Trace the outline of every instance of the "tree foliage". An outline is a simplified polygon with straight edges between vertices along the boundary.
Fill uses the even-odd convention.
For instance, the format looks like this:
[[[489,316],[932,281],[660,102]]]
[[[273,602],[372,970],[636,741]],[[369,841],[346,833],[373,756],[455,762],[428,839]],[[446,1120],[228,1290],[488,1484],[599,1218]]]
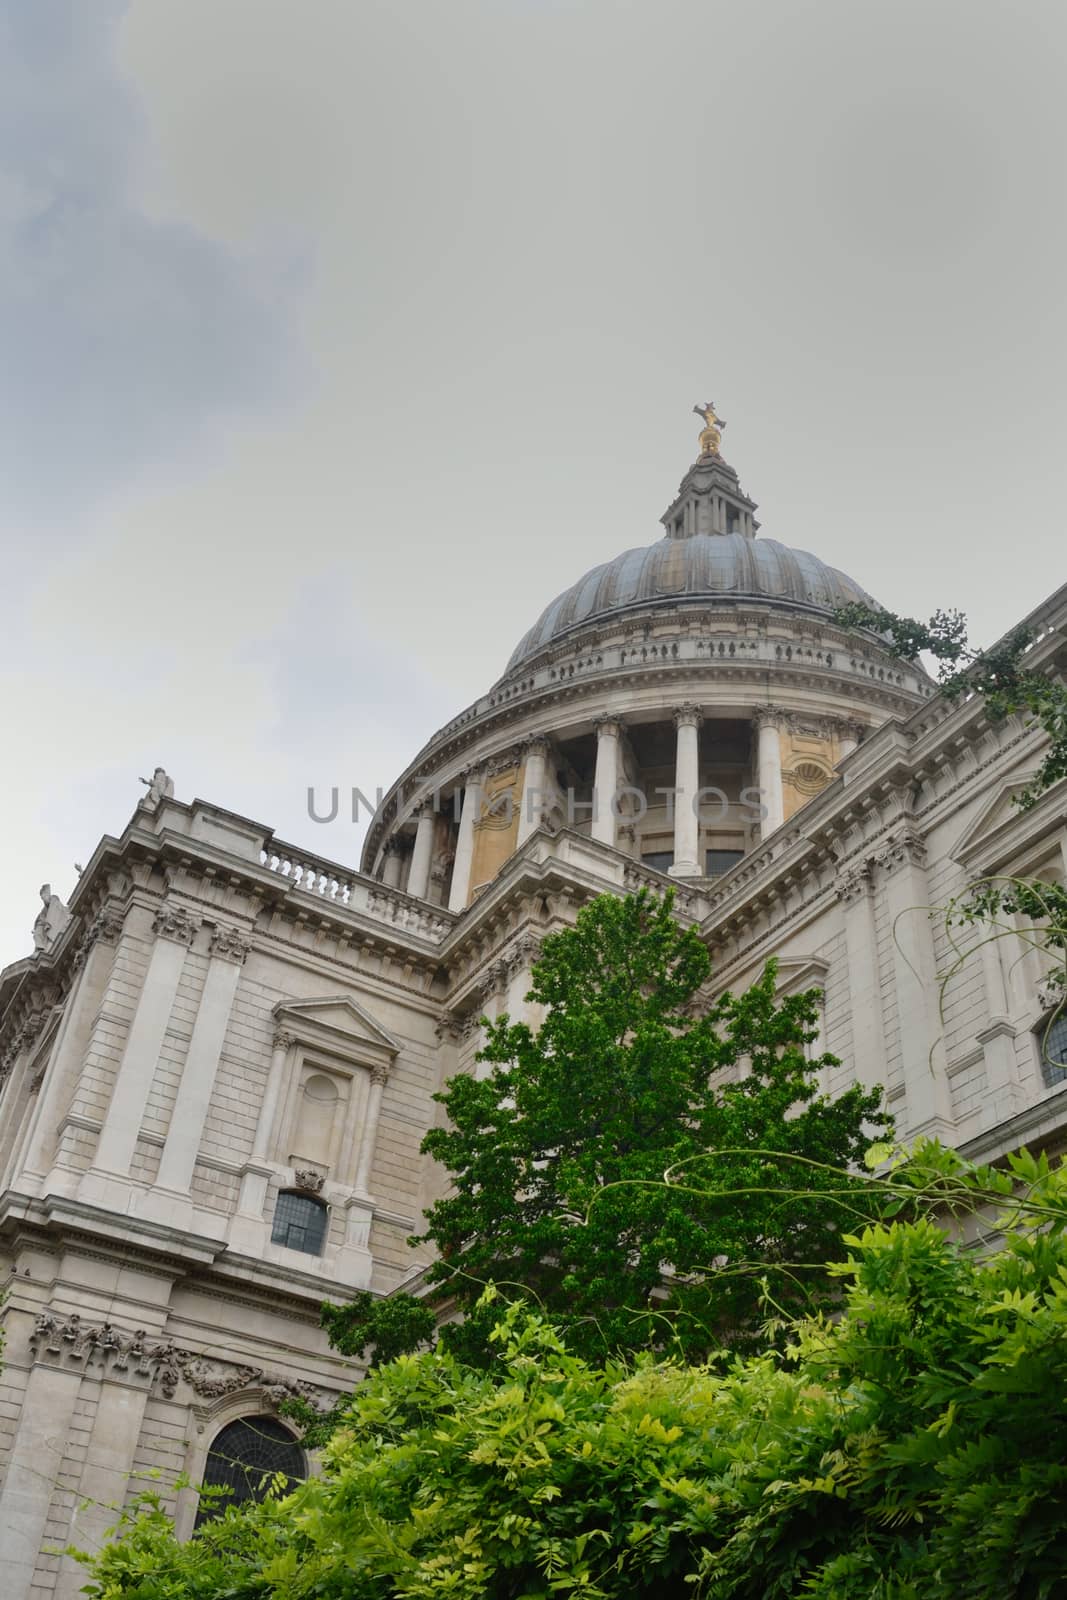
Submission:
[[[448,1114],[448,1126],[430,1131],[423,1145],[450,1173],[450,1191],[429,1210],[424,1234],[440,1254],[428,1277],[467,1317],[443,1329],[449,1348],[472,1361],[485,1360],[490,1322],[476,1307],[485,1283],[530,1295],[563,1333],[569,1349],[591,1357],[646,1347],[698,1356],[723,1340],[751,1342],[761,1318],[762,1279],[782,1307],[813,1306],[829,1287],[823,1265],[839,1252],[842,1227],[868,1216],[869,1194],[840,1169],[860,1160],[872,1138],[887,1131],[878,1092],[852,1087],[832,1103],[818,1095],[818,1074],[834,1057],[805,1058],[816,1032],[815,995],[777,996],[774,962],[746,993],[701,1000],[711,962],[699,935],[674,919],[671,898],[643,892],[622,899],[603,895],[581,910],[575,926],[545,939],[529,997],[548,1009],[539,1030],[504,1017],[487,1025],[486,1076],[457,1075],[438,1097]],[[374,1337],[382,1307],[330,1308],[331,1337]],[[737,1082],[724,1081],[729,1068],[744,1070]]]
[[[795,1321],[786,1350],[694,1367],[641,1355],[631,1362],[587,1363],[523,1303],[507,1306],[494,1331],[499,1365],[476,1370],[439,1347],[383,1365],[360,1386],[326,1454],[326,1473],[281,1500],[235,1508],[179,1546],[153,1495],[124,1515],[118,1540],[90,1561],[89,1594],[103,1600],[546,1600],[554,1596],[607,1600],[700,1596],[710,1600],[989,1600],[990,1596],[1050,1600],[1067,1594],[1067,1471],[1062,1450],[1067,1407],[1067,1173],[1024,1153],[1002,1170],[974,1168],[949,1151],[926,1144],[914,1159],[869,1182],[889,1206],[969,1209],[1001,1242],[990,1254],[962,1245],[924,1214],[913,1221],[886,1220],[844,1240],[842,1314]]]
[[[1021,809],[1030,809],[1047,789],[1067,774],[1067,687],[1055,677],[1026,667],[1025,660],[1035,635],[1023,626],[990,650],[975,649],[968,643],[966,619],[958,610],[938,611],[926,623],[876,607],[854,602],[835,611],[835,620],[844,627],[864,627],[889,636],[894,653],[903,660],[914,661],[925,651],[937,661],[940,691],[951,701],[975,694],[983,697],[988,714],[995,722],[1017,713],[1042,726],[1050,742],[1034,781],[1016,798]]]

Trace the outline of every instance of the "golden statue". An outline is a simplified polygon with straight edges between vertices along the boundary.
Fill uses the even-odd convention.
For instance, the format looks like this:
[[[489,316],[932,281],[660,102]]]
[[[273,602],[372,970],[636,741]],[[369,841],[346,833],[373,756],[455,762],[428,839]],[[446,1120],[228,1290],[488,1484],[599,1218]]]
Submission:
[[[704,418],[705,426],[699,437],[701,455],[710,454],[718,455],[722,432],[727,424],[716,413],[714,402],[708,402],[702,407],[698,405],[694,406],[694,413]]]

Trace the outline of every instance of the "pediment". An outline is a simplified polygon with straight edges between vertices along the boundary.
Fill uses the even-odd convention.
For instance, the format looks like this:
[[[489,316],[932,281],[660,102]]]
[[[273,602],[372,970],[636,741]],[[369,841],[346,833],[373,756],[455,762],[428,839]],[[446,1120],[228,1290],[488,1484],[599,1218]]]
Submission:
[[[290,1033],[304,1044],[327,1049],[346,1058],[390,1065],[399,1052],[400,1045],[368,1012],[348,995],[330,995],[304,1000],[282,1002],[274,1007],[273,1013],[279,1030]]]
[[[829,962],[820,956],[778,957],[778,994],[795,994],[809,989],[824,987],[829,970]]]
[[[971,869],[994,871],[1016,852],[1025,848],[1044,832],[1062,824],[1063,796],[1059,795],[1059,804],[1050,791],[1032,810],[1024,811],[1015,803],[1017,798],[1037,777],[1036,769],[1010,775],[999,782],[983,806],[958,838],[952,852],[954,860]]]

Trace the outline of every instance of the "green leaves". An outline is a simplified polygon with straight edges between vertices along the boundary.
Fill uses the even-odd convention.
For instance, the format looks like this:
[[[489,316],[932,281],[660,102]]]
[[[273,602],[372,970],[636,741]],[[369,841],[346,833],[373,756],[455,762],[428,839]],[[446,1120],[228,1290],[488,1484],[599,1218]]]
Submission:
[[[1016,1219],[997,1251],[985,1255],[954,1241],[931,1218],[862,1227],[849,1241],[837,1315],[794,1322],[789,1350],[704,1366],[636,1359],[586,1362],[538,1315],[489,1291],[474,1312],[493,1319],[494,1367],[476,1371],[439,1347],[380,1365],[358,1389],[325,1455],[325,1473],[284,1499],[234,1508],[179,1546],[156,1492],[125,1513],[117,1540],[87,1563],[97,1600],[488,1600],[580,1595],[592,1600],[793,1600],[989,1600],[990,1596],[1062,1597],[1067,1544],[1067,1232],[1067,1172],[1023,1151],[1014,1161],[1007,1195],[997,1172],[925,1143],[878,1180],[935,1209],[949,1181],[985,1215],[991,1203]]]
[[[1022,715],[1043,728],[1050,742],[1034,781],[1016,799],[1021,809],[1030,809],[1047,789],[1067,775],[1067,686],[1043,672],[1026,668],[1025,658],[1034,642],[1034,635],[1025,628],[1018,629],[997,647],[984,651],[969,647],[965,616],[957,611],[937,611],[927,623],[898,615],[879,607],[857,603],[836,609],[833,619],[845,628],[867,628],[890,638],[892,651],[902,660],[915,661],[926,651],[938,662],[940,690],[950,700],[959,700],[975,694],[982,696],[991,720],[1000,721],[1011,715]]]
[[[538,1032],[505,1016],[487,1025],[486,1077],[455,1077],[440,1096],[449,1124],[428,1134],[422,1147],[449,1170],[449,1193],[430,1209],[421,1242],[433,1242],[440,1258],[429,1274],[441,1294],[470,1313],[486,1281],[526,1295],[562,1329],[568,1348],[591,1358],[644,1348],[700,1357],[727,1344],[752,1347],[767,1316],[767,1294],[777,1310],[817,1306],[828,1294],[822,1264],[835,1253],[841,1224],[871,1217],[871,1189],[841,1170],[863,1158],[871,1127],[888,1130],[878,1095],[854,1088],[831,1105],[817,1096],[817,1073],[834,1058],[806,1059],[817,1021],[813,995],[777,996],[774,963],[745,994],[702,1000],[711,965],[701,938],[675,921],[671,899],[646,892],[622,898],[603,896],[581,910],[575,927],[547,938],[533,973],[531,998],[549,1010]],[[442,1331],[447,1347],[476,1363],[488,1359],[485,1322],[475,1315]]]

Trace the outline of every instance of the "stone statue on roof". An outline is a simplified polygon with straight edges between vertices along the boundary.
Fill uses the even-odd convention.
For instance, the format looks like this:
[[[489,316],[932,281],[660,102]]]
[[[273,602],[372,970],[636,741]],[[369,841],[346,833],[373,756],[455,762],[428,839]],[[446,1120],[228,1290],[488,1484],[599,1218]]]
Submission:
[[[44,951],[50,949],[71,920],[70,913],[62,899],[52,892],[51,885],[47,883],[41,886],[40,893],[42,905],[33,925],[33,937],[35,951]]]
[[[140,782],[146,785],[148,791],[145,797],[145,803],[153,807],[158,806],[162,799],[173,797],[174,793],[174,784],[173,780],[162,767],[157,766],[151,779],[140,778]]]

